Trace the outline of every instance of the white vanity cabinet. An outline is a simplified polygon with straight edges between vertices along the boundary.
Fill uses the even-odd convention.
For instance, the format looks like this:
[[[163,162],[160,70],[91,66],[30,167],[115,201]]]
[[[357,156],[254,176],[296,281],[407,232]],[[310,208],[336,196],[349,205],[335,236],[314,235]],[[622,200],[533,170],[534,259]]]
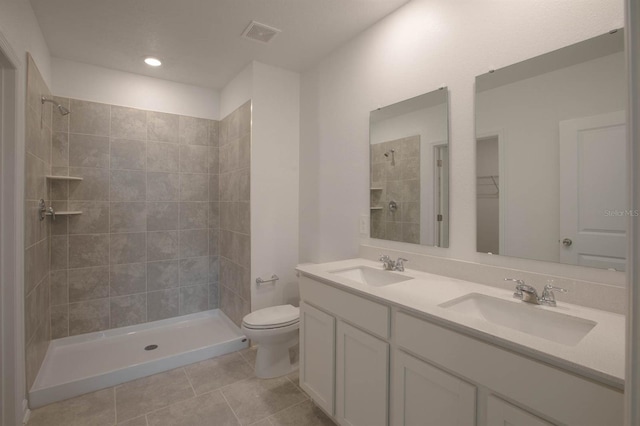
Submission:
[[[393,374],[394,378],[393,409],[394,415],[392,425],[414,425],[429,424],[441,426],[476,426],[476,387],[402,351],[395,351],[394,356],[394,367]]]
[[[545,426],[552,425],[575,426],[621,426],[623,422],[623,392],[503,347],[435,323],[436,319],[427,317],[418,312],[405,312],[403,307],[351,293],[303,275],[300,279],[301,315],[300,384],[313,400],[341,425],[356,426]]]
[[[487,402],[487,425],[503,426],[505,425],[520,426],[553,426],[552,424],[526,411],[514,406],[499,398],[493,395],[489,395]]]
[[[300,306],[300,367],[299,374],[300,386],[309,394],[316,404],[329,414],[334,415],[335,376],[335,318],[303,302]]]
[[[394,317],[394,330],[395,342],[399,350],[406,350],[433,364],[445,369],[483,389],[483,393],[497,397],[502,396],[517,403],[522,414],[514,425],[542,425],[547,423],[534,423],[536,417],[548,419],[548,424],[580,426],[619,426],[623,424],[623,396],[621,392],[558,368],[435,324],[399,310]],[[503,407],[490,397],[478,398],[478,405],[488,412],[487,426],[511,424],[500,420],[500,412],[497,407]],[[502,409],[502,412],[515,417],[518,411]],[[493,408],[493,413],[489,413],[489,408]]]
[[[336,369],[336,417],[340,424],[354,426],[384,426],[388,424],[388,408],[389,344],[342,321],[337,322]]]
[[[309,393],[316,404],[334,417],[341,425],[356,426],[385,426],[389,424],[389,368],[390,346],[388,341],[390,317],[389,307],[332,287],[302,276],[300,282],[301,295],[300,386]],[[321,342],[316,342],[313,336],[320,336]],[[333,388],[328,389],[328,383],[334,384]],[[331,336],[335,336],[335,340],[327,341]]]

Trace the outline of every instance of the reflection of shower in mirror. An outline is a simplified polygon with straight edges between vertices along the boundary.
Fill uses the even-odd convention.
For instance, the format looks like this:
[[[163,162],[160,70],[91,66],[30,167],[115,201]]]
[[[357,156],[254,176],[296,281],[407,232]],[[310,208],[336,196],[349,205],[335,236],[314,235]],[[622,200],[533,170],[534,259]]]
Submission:
[[[384,156],[387,158],[391,157],[391,165],[395,165],[395,149],[392,149],[384,153]]]

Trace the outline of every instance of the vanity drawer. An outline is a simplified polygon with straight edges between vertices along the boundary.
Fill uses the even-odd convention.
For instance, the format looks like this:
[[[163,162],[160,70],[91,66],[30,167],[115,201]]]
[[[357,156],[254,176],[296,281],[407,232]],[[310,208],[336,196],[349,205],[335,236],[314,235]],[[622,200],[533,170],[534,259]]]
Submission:
[[[487,387],[494,393],[516,402],[535,414],[568,425],[584,426],[623,425],[623,396],[622,392],[548,365],[404,313],[399,311],[395,316],[394,329],[397,345],[440,367],[453,372],[457,375]]]
[[[299,282],[301,299],[306,302],[316,306],[361,328],[386,339],[389,339],[390,319],[390,311],[389,307],[383,305],[335,288],[329,285],[314,280],[305,276],[301,276]]]

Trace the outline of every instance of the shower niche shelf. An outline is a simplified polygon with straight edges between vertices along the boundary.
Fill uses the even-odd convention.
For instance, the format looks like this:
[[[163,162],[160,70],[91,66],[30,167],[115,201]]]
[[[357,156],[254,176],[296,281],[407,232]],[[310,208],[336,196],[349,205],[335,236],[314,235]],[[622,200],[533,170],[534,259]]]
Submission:
[[[65,176],[47,175],[46,178],[50,180],[54,180],[73,181],[81,181],[84,179],[81,177]]]

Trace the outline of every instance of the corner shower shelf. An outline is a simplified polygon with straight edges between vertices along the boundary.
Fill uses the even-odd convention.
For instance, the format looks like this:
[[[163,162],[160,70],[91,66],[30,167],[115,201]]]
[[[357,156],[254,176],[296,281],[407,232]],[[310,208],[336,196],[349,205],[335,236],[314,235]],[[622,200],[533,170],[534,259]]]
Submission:
[[[370,190],[383,190],[383,188],[381,187],[371,187]]]
[[[370,207],[370,210],[383,210],[383,207]]]
[[[58,180],[77,181],[82,181],[83,179],[82,177],[64,176],[47,175],[46,178],[52,180]]]

